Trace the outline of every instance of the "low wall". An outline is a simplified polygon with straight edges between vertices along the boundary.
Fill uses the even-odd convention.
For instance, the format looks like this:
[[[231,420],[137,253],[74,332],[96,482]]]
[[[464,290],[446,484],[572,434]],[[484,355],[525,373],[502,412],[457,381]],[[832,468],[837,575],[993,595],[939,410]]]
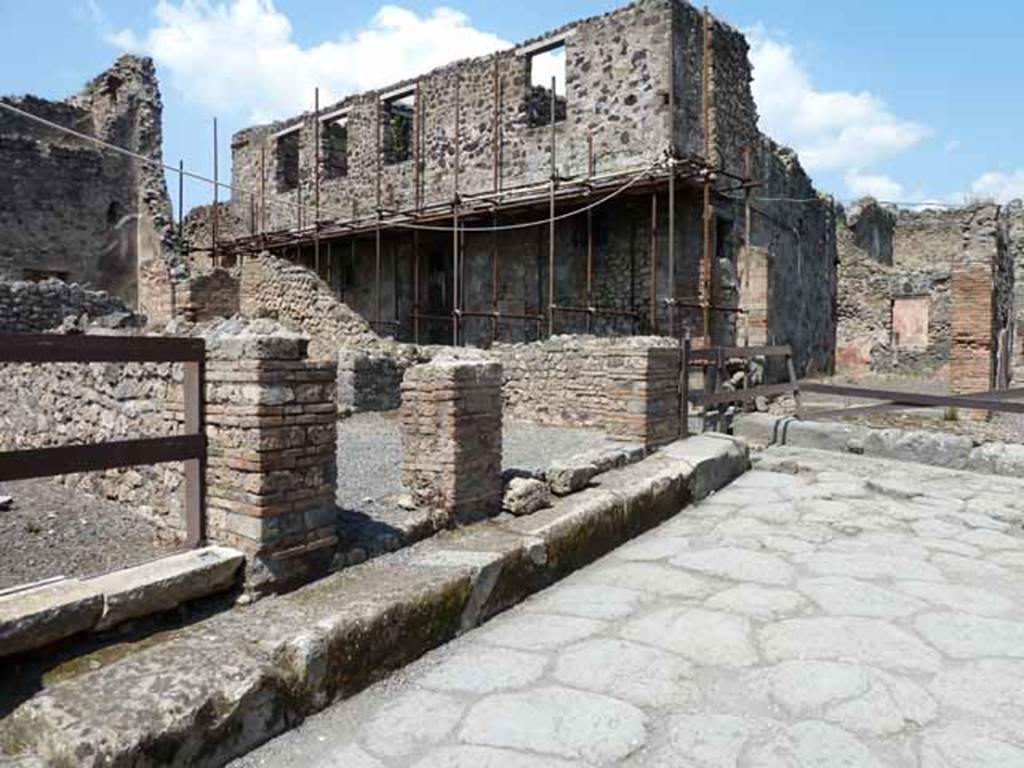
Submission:
[[[184,421],[182,364],[134,363],[103,363],[81,364],[54,363],[50,364],[0,364],[0,451],[174,435],[180,432]],[[164,464],[60,476],[54,479],[84,493],[112,499],[132,506],[139,514],[153,521],[163,531],[175,538],[184,535],[183,506],[183,471],[181,463]]]
[[[116,313],[128,313],[129,309],[122,300],[103,291],[91,291],[75,283],[69,284],[53,278],[40,282],[0,282],[0,332],[42,332],[58,327],[66,317],[85,314],[95,318]]]
[[[505,416],[544,424],[602,429],[612,437],[643,442],[650,445],[673,439],[678,435],[679,417],[678,409],[679,353],[676,341],[661,337],[606,338],[558,336],[532,344],[496,345],[489,350],[504,366],[503,404]]]

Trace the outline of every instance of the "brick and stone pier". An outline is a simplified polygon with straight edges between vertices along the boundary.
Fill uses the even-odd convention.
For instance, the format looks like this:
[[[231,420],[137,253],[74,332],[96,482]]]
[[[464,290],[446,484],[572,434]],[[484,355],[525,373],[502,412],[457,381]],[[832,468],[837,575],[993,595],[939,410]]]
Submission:
[[[208,341],[206,404],[208,446],[208,538],[244,550],[250,558],[249,583],[258,588],[272,581],[276,587],[302,582],[328,567],[337,540],[336,483],[336,369],[333,363],[306,360],[308,339],[276,330],[270,335],[249,328],[236,335],[213,335]]]
[[[498,515],[501,508],[502,486],[501,473],[502,463],[502,368],[500,363],[439,358],[428,364],[413,367],[407,372],[402,385],[401,421],[403,445],[403,481],[418,505],[436,510],[446,516],[451,526]]]

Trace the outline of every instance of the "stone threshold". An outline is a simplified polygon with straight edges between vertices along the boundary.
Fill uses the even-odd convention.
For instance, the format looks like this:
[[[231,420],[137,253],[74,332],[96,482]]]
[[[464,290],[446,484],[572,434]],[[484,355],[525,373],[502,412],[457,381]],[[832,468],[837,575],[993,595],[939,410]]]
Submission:
[[[171,610],[185,603],[231,589],[237,582],[245,558],[241,552],[226,547],[213,546],[167,556],[136,566],[87,579],[70,578],[53,580],[0,593],[0,658],[37,649],[87,631],[102,632],[128,621]]]
[[[1024,477],[1024,445],[992,441],[978,444],[966,436],[926,430],[904,430],[896,428],[876,428],[848,423],[803,421],[790,417],[777,417],[764,414],[746,414],[734,420],[733,433],[754,445],[765,446],[790,446],[905,461],[959,470],[1018,478]]]
[[[556,500],[552,506],[525,517],[492,520],[440,534],[402,550],[340,572],[288,594],[262,600],[181,629],[156,644],[38,692],[0,721],[0,755],[19,766],[75,764],[80,767],[165,764],[218,767],[290,728],[335,701],[348,696],[549,585],[730,482],[749,468],[749,454],[743,441],[720,435],[704,435],[669,444],[640,462],[598,475],[590,488]]]

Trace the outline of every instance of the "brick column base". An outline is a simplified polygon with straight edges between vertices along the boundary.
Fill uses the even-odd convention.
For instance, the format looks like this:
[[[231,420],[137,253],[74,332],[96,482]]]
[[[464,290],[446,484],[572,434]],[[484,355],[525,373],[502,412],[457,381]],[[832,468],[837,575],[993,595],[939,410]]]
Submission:
[[[401,424],[403,444],[402,480],[418,505],[440,511],[453,526],[500,514],[502,491],[502,411],[501,402],[502,368],[500,363],[442,359],[410,368],[402,383]]]

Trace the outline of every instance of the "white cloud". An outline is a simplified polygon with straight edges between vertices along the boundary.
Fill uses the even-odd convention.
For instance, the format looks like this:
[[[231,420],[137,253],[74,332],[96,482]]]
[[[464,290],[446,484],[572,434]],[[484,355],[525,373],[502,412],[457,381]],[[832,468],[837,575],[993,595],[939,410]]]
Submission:
[[[797,150],[804,165],[811,171],[853,171],[859,168],[867,168],[916,146],[931,134],[926,126],[895,116],[881,98],[869,92],[827,91],[815,89],[808,73],[800,63],[792,46],[772,38],[761,27],[747,31],[751,47],[751,59],[754,70],[753,92],[759,110],[761,130]],[[853,179],[865,179],[856,171]]]
[[[962,144],[960,140],[956,139],[952,139],[947,142],[944,147],[944,152],[947,154],[951,154],[957,151],[961,148]]]
[[[305,49],[295,42],[289,18],[275,8],[273,0],[230,0],[224,3],[207,0],[159,0],[154,11],[155,24],[143,34],[125,29],[108,36],[113,43],[126,50],[150,55],[170,77],[172,85],[188,99],[217,112],[241,111],[254,121],[277,119],[312,107],[314,86],[320,86],[322,104],[351,93],[381,87],[460,58],[485,54],[510,46],[502,37],[473,28],[467,15],[446,7],[437,7],[427,16],[393,5],[383,5],[365,27]]]
[[[972,197],[976,199],[993,200],[999,203],[1005,203],[1015,199],[1024,199],[1024,168],[1011,172],[989,172],[982,175],[971,184],[970,192]]]
[[[904,188],[901,184],[884,174],[866,174],[854,169],[847,172],[843,178],[850,193],[856,198],[868,196],[884,201],[897,202],[902,199]]]

